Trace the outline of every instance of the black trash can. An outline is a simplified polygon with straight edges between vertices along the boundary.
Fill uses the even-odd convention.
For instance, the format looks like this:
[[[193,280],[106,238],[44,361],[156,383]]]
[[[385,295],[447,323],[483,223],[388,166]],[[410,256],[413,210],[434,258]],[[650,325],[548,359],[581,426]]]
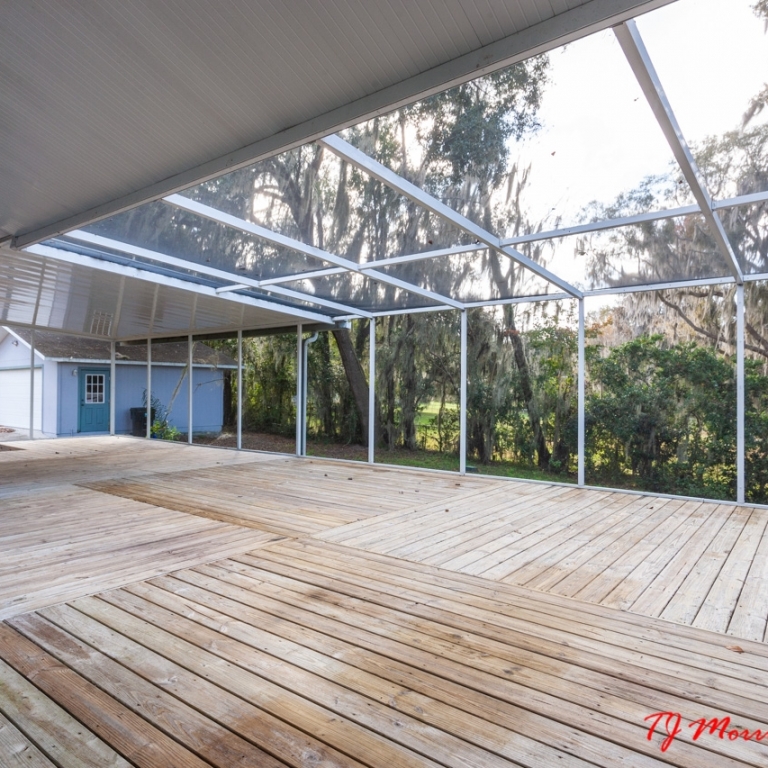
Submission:
[[[145,437],[146,435],[147,426],[146,417],[147,411],[146,407],[135,407],[130,409],[131,427],[132,427],[131,432],[132,436]],[[153,407],[152,412],[153,420],[155,415],[155,410]]]

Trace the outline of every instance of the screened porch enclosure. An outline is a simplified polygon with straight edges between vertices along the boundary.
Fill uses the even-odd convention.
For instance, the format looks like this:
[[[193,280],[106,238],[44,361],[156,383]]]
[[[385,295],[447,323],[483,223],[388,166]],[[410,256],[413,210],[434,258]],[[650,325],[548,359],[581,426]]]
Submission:
[[[767,768],[768,754],[768,0],[304,0],[283,4],[260,0],[100,0],[99,4],[37,0],[0,7],[0,690],[0,765],[318,768],[649,768]]]
[[[107,330],[91,325],[86,330],[120,344],[188,342],[214,338],[238,364],[218,382],[225,388],[227,447],[265,447],[305,454],[467,471],[752,503],[768,503],[768,458],[764,438],[768,385],[768,308],[764,294],[768,271],[768,110],[763,109],[768,66],[755,67],[764,38],[765,8],[743,0],[701,8],[690,0],[682,0],[323,138],[19,249],[15,255],[43,267],[95,270],[118,280]],[[700,45],[687,50],[685,64],[676,69],[669,42],[688,30],[723,46],[722,76],[738,83],[731,95],[702,84],[714,68]],[[20,327],[61,322],[65,313],[43,289],[26,312],[15,310]],[[200,386],[187,377],[170,396],[192,426],[205,415]],[[118,310],[143,281],[154,286],[141,313]],[[162,298],[172,291],[188,297],[174,308]],[[256,443],[249,432],[272,434],[276,440]],[[146,391],[152,393],[150,363]]]

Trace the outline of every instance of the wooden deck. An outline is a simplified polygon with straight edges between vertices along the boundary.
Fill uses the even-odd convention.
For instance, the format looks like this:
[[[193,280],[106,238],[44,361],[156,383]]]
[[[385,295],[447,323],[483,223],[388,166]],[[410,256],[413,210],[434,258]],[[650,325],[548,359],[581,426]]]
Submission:
[[[768,644],[749,639],[766,616],[766,519],[760,510],[487,479],[458,477],[131,440],[97,439],[47,441],[0,454],[0,599],[6,620],[0,624],[0,766],[370,766],[690,766],[768,766],[768,743],[693,734],[689,721],[727,716],[738,730],[768,729]],[[682,731],[664,753],[660,749],[666,730],[647,738],[649,714],[680,712]],[[717,633],[697,626],[705,615],[720,616]]]
[[[768,598],[768,510],[619,493],[517,483],[490,485],[485,492],[413,510],[409,509],[319,534],[321,538],[350,546],[502,582],[733,635],[742,639],[767,640]]]

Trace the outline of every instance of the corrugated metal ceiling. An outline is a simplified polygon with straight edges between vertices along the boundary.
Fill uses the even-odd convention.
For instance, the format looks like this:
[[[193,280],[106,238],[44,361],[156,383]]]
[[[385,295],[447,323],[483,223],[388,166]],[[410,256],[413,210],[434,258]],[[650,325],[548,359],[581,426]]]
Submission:
[[[126,276],[78,264],[71,264],[27,252],[15,252],[0,248],[0,325],[43,327],[80,335],[123,340],[210,333],[243,328],[278,328],[297,324],[297,317],[288,313],[252,305],[247,297],[233,296],[226,298],[192,291],[193,285],[188,289],[161,284],[162,276],[156,281]]]

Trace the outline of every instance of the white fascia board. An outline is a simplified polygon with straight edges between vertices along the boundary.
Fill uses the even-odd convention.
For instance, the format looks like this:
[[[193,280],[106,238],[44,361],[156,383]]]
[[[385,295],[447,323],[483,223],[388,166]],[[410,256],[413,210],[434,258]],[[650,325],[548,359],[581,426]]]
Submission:
[[[28,349],[31,349],[31,344],[23,339],[23,338],[13,331],[13,329],[5,326],[3,326],[4,330],[10,335],[12,336]],[[46,360],[45,356],[35,347],[34,353],[35,352],[36,357],[39,357],[42,361]]]
[[[240,148],[118,198],[104,203],[56,222],[16,236],[13,240],[14,247],[21,248],[46,240],[195,185],[303,145],[329,134],[381,115],[448,89],[566,44],[626,20],[669,4],[674,0],[592,0],[585,4],[558,14],[546,20],[399,82]]]
[[[72,358],[62,357],[53,357],[48,360],[58,363],[68,363],[80,365],[89,365],[108,366],[112,362],[108,359],[97,359]],[[207,363],[194,363],[192,368],[216,369],[237,370],[237,365],[228,364],[218,365]],[[170,367],[185,368],[187,364],[178,362],[161,362],[153,360],[152,365],[153,369],[160,367]],[[133,366],[137,366],[146,367],[146,361],[124,360],[116,359],[116,365]]]

